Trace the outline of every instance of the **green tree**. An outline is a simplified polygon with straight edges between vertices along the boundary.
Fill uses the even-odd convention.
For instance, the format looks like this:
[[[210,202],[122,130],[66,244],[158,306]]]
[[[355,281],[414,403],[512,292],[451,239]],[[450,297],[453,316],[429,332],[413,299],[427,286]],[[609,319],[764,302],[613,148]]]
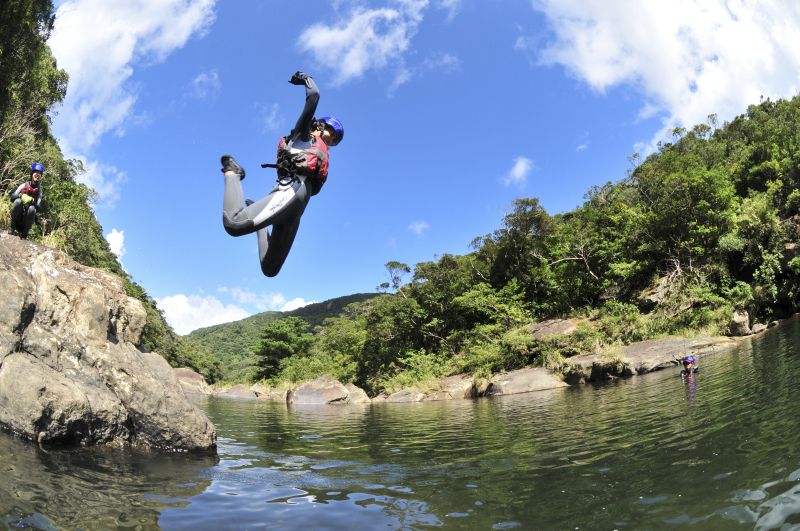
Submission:
[[[268,324],[263,331],[261,344],[255,354],[257,371],[255,375],[257,380],[268,378],[277,374],[281,360],[293,356],[302,355],[308,353],[314,340],[312,334],[308,332],[308,323],[303,319],[296,317],[287,317]]]

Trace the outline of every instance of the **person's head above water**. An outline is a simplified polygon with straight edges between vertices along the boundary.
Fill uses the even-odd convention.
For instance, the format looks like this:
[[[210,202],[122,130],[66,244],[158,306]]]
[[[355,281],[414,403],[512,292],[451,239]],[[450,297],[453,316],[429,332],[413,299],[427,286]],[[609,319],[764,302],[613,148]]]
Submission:
[[[343,124],[336,118],[331,116],[327,116],[316,120],[316,126],[313,134],[320,137],[328,146],[335,146],[339,144],[343,138],[344,134]]]
[[[682,359],[682,363],[684,367],[685,368],[689,369],[695,366],[695,361],[696,361],[694,356],[688,355],[689,356],[684,356]]]

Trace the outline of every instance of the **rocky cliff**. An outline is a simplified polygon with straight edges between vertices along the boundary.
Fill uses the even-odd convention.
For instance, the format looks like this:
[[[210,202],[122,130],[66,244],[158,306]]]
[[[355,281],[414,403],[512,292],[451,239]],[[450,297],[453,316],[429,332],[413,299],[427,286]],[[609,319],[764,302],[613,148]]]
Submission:
[[[207,451],[216,448],[215,428],[204,414],[189,402],[167,362],[159,354],[141,352],[137,348],[145,323],[146,314],[140,302],[126,295],[121,279],[111,274],[79,265],[61,252],[0,233],[0,426],[43,444],[60,443],[128,445],[180,450]]]

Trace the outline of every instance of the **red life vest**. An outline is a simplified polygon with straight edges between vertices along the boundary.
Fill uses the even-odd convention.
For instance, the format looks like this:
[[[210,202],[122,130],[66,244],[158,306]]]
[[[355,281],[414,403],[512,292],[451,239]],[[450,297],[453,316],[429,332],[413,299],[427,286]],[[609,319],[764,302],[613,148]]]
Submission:
[[[40,187],[33,187],[30,180],[24,184],[19,196],[27,194],[35,199],[38,199],[40,191]]]
[[[311,189],[312,195],[318,193],[326,181],[328,173],[328,147],[324,141],[317,137],[312,135],[312,145],[304,148],[297,148],[288,146],[286,137],[282,137],[279,142],[277,154],[277,159],[279,163],[283,160],[289,160],[295,174],[307,177],[311,182]]]

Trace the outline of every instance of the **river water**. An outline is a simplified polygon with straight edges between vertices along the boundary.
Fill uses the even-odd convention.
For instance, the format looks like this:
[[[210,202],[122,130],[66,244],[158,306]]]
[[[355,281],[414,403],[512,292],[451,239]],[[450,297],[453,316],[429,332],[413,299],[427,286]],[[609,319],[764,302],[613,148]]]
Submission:
[[[203,406],[218,428],[219,450],[216,458],[93,449],[43,450],[0,433],[0,522],[11,528],[58,529],[160,528],[165,529],[560,529],[655,529],[694,527],[698,529],[800,529],[800,321],[793,321],[729,352],[700,359],[701,373],[685,384],[679,377],[677,368],[596,387],[586,386],[482,400],[332,407],[289,407],[278,403],[210,398]]]

